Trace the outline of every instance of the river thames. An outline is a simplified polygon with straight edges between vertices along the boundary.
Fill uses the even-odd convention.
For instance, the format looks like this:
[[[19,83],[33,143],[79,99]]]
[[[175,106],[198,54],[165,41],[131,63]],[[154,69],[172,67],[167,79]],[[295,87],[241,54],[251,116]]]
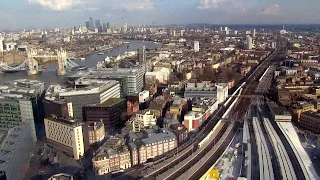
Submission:
[[[74,60],[75,63],[82,66],[86,66],[90,68],[95,67],[98,61],[103,61],[106,57],[107,56],[111,57],[115,56],[122,55],[127,51],[135,51],[139,48],[146,47],[146,49],[150,49],[161,48],[162,44],[157,44],[153,42],[142,41],[136,40],[131,40],[133,41],[128,41],[130,42],[130,46],[124,45],[118,48],[105,53],[103,55],[99,55],[96,53],[89,56],[84,61],[78,60]],[[19,71],[21,72],[10,73],[6,73],[0,74],[0,84],[1,84],[6,81],[10,81],[18,79],[32,79],[39,80],[45,82],[46,86],[47,86],[54,83],[59,83],[61,78],[61,75],[60,77],[56,75],[56,72],[52,71],[42,72],[37,75],[31,76],[27,76],[26,72],[24,71]],[[56,62],[50,62],[45,64],[48,68],[53,68],[57,67]]]

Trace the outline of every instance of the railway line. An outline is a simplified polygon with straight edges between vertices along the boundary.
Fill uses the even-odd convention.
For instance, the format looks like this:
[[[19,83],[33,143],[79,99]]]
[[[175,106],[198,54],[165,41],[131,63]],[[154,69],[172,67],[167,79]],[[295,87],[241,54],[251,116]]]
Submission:
[[[220,125],[221,117],[217,116],[207,121],[207,123],[200,131],[192,144],[183,150],[181,154],[177,154],[178,157],[173,159],[173,161],[166,162],[169,163],[163,166],[153,167],[152,171],[147,173],[144,177],[145,179],[158,177],[158,179],[175,179],[190,169],[200,160],[209,153],[216,144],[217,149],[211,156],[203,161],[208,166],[200,166],[197,171],[192,173],[188,178],[199,179],[203,173],[207,171],[207,168],[215,162],[221,154],[231,139],[240,126],[235,123],[234,118],[237,121],[243,122],[242,118],[244,117],[248,108],[251,103],[251,98],[246,96],[253,95],[258,83],[258,79],[273,61],[275,61],[278,54],[283,48],[283,46],[279,46],[271,55],[252,72],[241,85],[233,95],[237,93],[241,93],[240,97],[232,96],[226,101],[225,105],[232,104],[235,106],[226,110],[234,115],[231,121],[225,121]],[[215,128],[220,129],[213,138],[208,138],[209,133]],[[223,107],[218,110],[217,114],[221,114],[227,109]],[[202,147],[201,141],[206,138],[208,140]],[[217,127],[215,127],[216,125],[221,126],[221,129]],[[220,147],[216,142],[221,142]],[[233,130],[226,131],[228,128]]]

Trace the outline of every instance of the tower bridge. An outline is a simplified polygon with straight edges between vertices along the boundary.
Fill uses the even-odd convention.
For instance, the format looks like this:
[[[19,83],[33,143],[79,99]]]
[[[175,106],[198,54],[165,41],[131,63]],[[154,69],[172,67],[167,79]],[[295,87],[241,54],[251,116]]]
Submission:
[[[8,66],[8,65],[4,63],[0,63],[0,71],[4,72],[4,73],[8,72],[27,71],[28,76],[29,75],[35,75],[39,73],[39,72],[48,71],[56,71],[59,76],[64,74],[68,71],[75,67],[78,67],[79,65],[67,58],[67,52],[61,48],[62,49],[58,50],[56,55],[38,55],[37,51],[32,49],[27,51],[27,59],[23,62],[21,64],[14,66]],[[57,58],[57,68],[52,69],[44,68],[43,66],[39,66],[39,65],[38,61],[34,58],[40,58],[38,57],[45,58]]]

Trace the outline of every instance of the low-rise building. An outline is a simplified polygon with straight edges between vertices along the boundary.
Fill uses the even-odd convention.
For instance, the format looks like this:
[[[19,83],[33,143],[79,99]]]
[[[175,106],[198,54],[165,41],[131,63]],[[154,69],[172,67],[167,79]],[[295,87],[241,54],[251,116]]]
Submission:
[[[51,117],[48,117],[44,119],[47,144],[55,149],[64,153],[72,157],[77,160],[81,158],[84,154],[84,149],[83,134],[82,123],[76,120],[69,118],[59,118],[55,116]]]
[[[153,128],[155,125],[156,127],[157,118],[156,114],[157,114],[156,110],[150,110],[149,109],[145,110],[139,111],[133,115],[129,121],[132,121],[133,132],[140,132],[141,130]]]
[[[86,151],[91,147],[89,146],[94,145],[100,143],[105,137],[105,130],[103,122],[96,122],[90,123],[92,122],[87,122],[83,124],[83,132],[85,151]]]
[[[284,107],[279,107],[276,103],[272,102],[267,102],[267,105],[275,121],[286,121],[290,122],[292,120],[292,116],[288,110]]]
[[[192,100],[192,111],[188,112],[184,117],[183,125],[188,129],[188,132],[192,131],[196,131],[213,113],[217,108],[218,110],[218,102],[216,99],[210,98],[196,98]]]
[[[173,114],[175,114],[179,117],[185,115],[181,113],[185,113],[183,112],[187,110],[187,101],[188,103],[187,99],[183,98],[172,98],[174,99],[169,109],[168,113]]]
[[[157,156],[163,155],[163,154],[176,148],[177,148],[177,138],[173,132],[172,132],[167,128],[161,128],[160,130],[150,129],[141,131],[143,132],[141,133],[129,133],[127,143],[128,141],[128,146],[131,152],[131,156],[133,163],[133,165],[138,164],[136,163],[141,164],[147,162],[148,159],[152,159]]]
[[[228,96],[228,84],[226,83],[218,83],[214,84],[205,82],[201,83],[187,83],[184,94],[185,99],[186,98],[201,97],[212,98],[216,98],[218,101],[218,103],[223,103],[221,102],[225,101]]]
[[[113,171],[123,170],[131,167],[130,151],[129,151],[122,138],[118,136],[114,136],[116,137],[110,137],[104,145],[100,147],[99,152],[94,156],[92,160],[95,174],[99,175],[103,175]]]
[[[320,134],[320,114],[315,112],[307,111],[309,112],[305,112],[301,113],[301,116],[298,122],[299,122],[299,125],[306,130],[311,131],[317,134]]]

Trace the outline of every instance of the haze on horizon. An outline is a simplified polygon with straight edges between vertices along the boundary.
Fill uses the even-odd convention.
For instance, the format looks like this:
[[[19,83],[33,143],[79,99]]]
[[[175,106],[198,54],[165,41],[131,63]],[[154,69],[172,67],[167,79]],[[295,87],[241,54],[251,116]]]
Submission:
[[[156,25],[167,24],[209,23],[212,24],[320,24],[320,19],[318,13],[318,9],[320,6],[320,0],[309,0],[305,1],[297,0],[204,0],[2,0],[0,3],[0,29],[44,28],[53,28],[57,27],[70,28],[76,25],[83,24],[90,17],[106,22],[107,21],[114,25],[122,25],[127,22],[129,25],[140,24],[152,24]]]

